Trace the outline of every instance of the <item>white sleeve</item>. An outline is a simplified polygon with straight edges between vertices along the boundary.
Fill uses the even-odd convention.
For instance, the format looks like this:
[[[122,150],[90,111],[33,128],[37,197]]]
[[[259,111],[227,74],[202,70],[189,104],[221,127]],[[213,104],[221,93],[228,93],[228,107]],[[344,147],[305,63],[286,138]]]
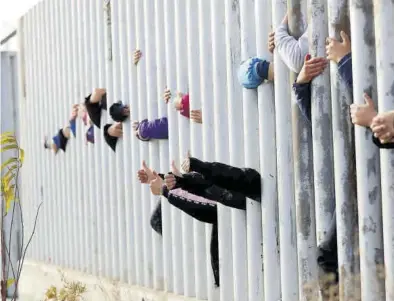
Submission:
[[[281,58],[290,69],[294,72],[299,73],[301,70],[304,62],[304,58],[308,51],[309,46],[308,43],[308,35],[307,30],[298,40],[293,37],[289,35],[288,30],[287,24],[282,24],[275,30],[275,46]]]

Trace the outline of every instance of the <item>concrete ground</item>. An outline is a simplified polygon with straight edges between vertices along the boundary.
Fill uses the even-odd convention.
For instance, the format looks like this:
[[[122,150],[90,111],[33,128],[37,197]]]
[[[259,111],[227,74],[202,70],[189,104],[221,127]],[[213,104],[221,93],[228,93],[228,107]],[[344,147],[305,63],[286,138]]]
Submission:
[[[68,281],[79,281],[87,287],[87,292],[84,296],[84,301],[174,301],[198,301],[197,299],[185,298],[174,295],[138,287],[123,284],[116,282],[87,275],[74,271],[62,269],[37,262],[29,261],[26,260],[24,265],[19,287],[20,296],[19,300],[24,301],[43,301],[45,298],[45,291],[51,286],[62,287],[61,272]]]

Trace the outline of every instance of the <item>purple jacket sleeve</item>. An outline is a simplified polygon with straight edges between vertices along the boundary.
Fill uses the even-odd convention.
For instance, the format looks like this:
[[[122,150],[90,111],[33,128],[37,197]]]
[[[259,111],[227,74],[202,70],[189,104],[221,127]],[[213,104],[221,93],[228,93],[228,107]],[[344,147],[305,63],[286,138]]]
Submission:
[[[352,68],[352,57],[351,53],[349,53],[340,60],[338,64],[338,71],[341,77],[345,82],[349,89],[351,89],[351,93],[353,91],[353,87]]]
[[[142,120],[139,124],[138,129],[139,139],[145,141],[152,139],[168,139],[168,121],[166,117],[161,118],[150,121],[146,120],[148,119]]]
[[[311,91],[310,87],[311,87],[310,83],[304,84],[293,83],[293,90],[295,94],[297,104],[303,116],[311,123]]]

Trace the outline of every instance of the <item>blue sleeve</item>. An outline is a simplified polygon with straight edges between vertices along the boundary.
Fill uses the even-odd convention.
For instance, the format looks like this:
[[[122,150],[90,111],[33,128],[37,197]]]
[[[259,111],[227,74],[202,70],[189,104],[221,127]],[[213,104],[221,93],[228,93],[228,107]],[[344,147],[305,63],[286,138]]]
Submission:
[[[70,122],[70,127],[72,134],[73,132],[74,137],[76,137],[76,121],[75,119],[71,119]]]
[[[141,139],[146,141],[150,139],[168,139],[168,122],[166,117],[161,118],[150,121],[146,119],[140,122],[138,130],[139,130],[139,135]]]
[[[310,83],[304,84],[293,83],[293,90],[295,94],[297,104],[303,116],[311,123],[311,92]]]
[[[350,52],[349,54],[348,54],[342,58],[338,64],[338,71],[341,77],[345,82],[348,88],[352,90],[350,91],[353,91],[353,87],[352,68],[352,57]]]

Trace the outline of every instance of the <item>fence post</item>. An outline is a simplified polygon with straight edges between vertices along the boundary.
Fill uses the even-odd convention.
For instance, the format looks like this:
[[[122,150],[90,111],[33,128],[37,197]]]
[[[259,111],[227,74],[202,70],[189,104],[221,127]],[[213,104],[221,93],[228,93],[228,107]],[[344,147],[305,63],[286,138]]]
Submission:
[[[175,32],[174,28],[175,24],[175,16],[174,12],[175,0],[165,0],[164,5],[164,16],[165,38],[166,36],[165,44],[167,84],[167,88],[171,90],[173,96],[175,96],[176,86],[177,88],[176,79],[176,58],[173,56],[176,50],[175,37]],[[182,241],[181,212],[175,207],[171,206],[171,226],[172,248],[172,260],[173,264],[172,268],[173,282],[173,289],[174,293],[181,294],[183,293],[183,282],[182,275],[183,271],[182,248]],[[174,160],[179,157],[178,117],[171,100],[167,105],[169,129],[169,148],[170,160]]]
[[[239,152],[241,145],[244,145],[244,134],[241,126],[243,122],[242,89],[237,80],[237,72],[241,59],[241,30],[239,21],[241,20],[240,3],[237,1],[226,0],[224,9],[225,11],[226,52],[227,70],[227,109],[229,133],[229,146],[230,164],[234,166],[243,167],[245,163],[243,151]],[[246,212],[240,210],[232,209],[231,212],[232,221],[231,226],[232,231],[233,271],[234,291],[233,289],[234,300],[244,300],[248,299],[248,269],[247,246]]]
[[[280,247],[281,269],[282,301],[289,301],[298,299],[298,280],[297,247],[296,222],[296,211],[294,199],[293,164],[292,135],[292,119],[290,99],[291,99],[291,87],[289,69],[281,59],[277,50],[275,50],[274,59],[275,64],[274,68],[275,76],[275,99],[277,138],[277,161],[278,183],[279,218],[280,226]],[[273,24],[275,27],[279,25],[287,12],[287,4],[285,0],[276,0],[273,6]]]
[[[143,242],[144,274],[144,286],[151,287],[153,286],[153,273],[149,272],[153,270],[153,263],[152,242],[150,233],[152,231],[149,224],[151,210],[150,201],[151,194],[148,185],[143,185],[142,188],[141,198],[142,202],[142,238]],[[138,117],[136,120],[140,121],[147,117],[147,103],[146,99],[147,95],[147,80],[146,76],[147,68],[147,62],[150,58],[144,55],[135,68],[137,68],[138,106]],[[136,42],[137,48],[144,52],[146,51],[146,42],[144,37],[145,23],[144,12],[144,0],[137,0],[135,3],[135,18]],[[148,143],[138,141],[139,149],[142,160],[149,159],[145,157],[149,152],[149,147]]]
[[[201,99],[200,78],[201,72],[200,68],[199,41],[196,37],[199,37],[199,20],[198,1],[188,0],[186,4],[187,42],[188,72],[188,78],[190,98],[190,110],[201,110]],[[207,273],[207,266],[201,263],[206,262],[205,228],[205,224],[193,218],[194,242],[195,290],[195,295],[197,299],[207,299],[207,283],[206,279]],[[202,125],[194,122],[190,120],[190,138],[191,153],[198,158],[203,158],[203,147],[201,143],[202,139]]]
[[[379,112],[386,112],[393,109],[394,101],[393,83],[394,73],[393,67],[394,63],[394,59],[391,44],[394,38],[394,30],[393,26],[387,25],[392,23],[394,12],[394,3],[391,1],[374,1],[374,10],[375,22],[377,81],[378,92]],[[394,205],[393,201],[394,197],[393,190],[394,192],[394,170],[393,166],[394,158],[394,153],[390,150],[380,150],[382,200],[384,249],[384,253],[386,293],[386,300],[394,301],[394,248],[393,244],[394,226]]]
[[[249,300],[262,300],[264,295],[263,248],[262,218],[261,203],[248,199],[247,204],[247,261],[248,283],[248,292]],[[257,90],[243,89],[243,132],[244,140],[245,166],[256,170],[260,173],[260,167],[259,132],[266,129],[259,128],[259,118],[260,120]],[[256,45],[262,42],[256,41],[255,22],[255,14],[253,9],[254,1],[248,0],[240,0],[240,25],[241,53],[239,62],[235,62],[237,69],[241,61],[256,55]],[[241,86],[238,83],[239,91]]]
[[[362,300],[384,300],[385,293],[383,271],[384,260],[383,251],[382,211],[381,200],[379,149],[372,142],[372,136],[369,129],[356,125],[355,132],[357,179],[358,210],[359,222],[360,252],[361,294]],[[357,63],[353,64],[353,102],[357,104],[364,104],[363,91],[369,94],[373,99],[377,101],[376,66],[375,35],[373,17],[373,3],[369,1],[358,2],[353,0],[350,3],[350,14],[351,24],[358,24],[351,27],[352,45],[354,50],[352,54],[352,60]]]
[[[154,1],[155,5],[156,49],[157,47],[156,56],[157,68],[156,72],[157,76],[157,90],[156,99],[158,106],[158,111],[159,117],[163,117],[168,116],[166,105],[163,99],[163,92],[166,86],[166,71],[165,48],[165,26],[164,22],[165,16],[164,5],[163,1]],[[164,197],[161,197],[162,230],[163,252],[163,270],[164,288],[167,292],[173,290],[172,279],[172,273],[171,228],[170,205]],[[170,165],[169,150],[169,140],[159,140],[160,164],[160,171],[162,172],[167,171]]]
[[[330,67],[331,79],[331,88],[334,156],[335,186],[338,252],[339,276],[339,292],[341,300],[349,300],[352,298],[357,298],[359,294],[359,286],[357,278],[359,273],[358,248],[358,226],[357,205],[356,186],[355,153],[354,147],[353,128],[348,112],[351,101],[348,91],[339,77],[337,65],[332,62]],[[329,9],[328,13],[329,23],[329,35],[339,39],[339,33],[342,29],[349,34],[350,28],[348,13],[348,2],[341,0],[334,0],[329,2]]]
[[[277,169],[276,146],[275,109],[274,86],[272,83],[266,83],[259,86],[258,91],[258,98],[260,146],[260,171],[262,179],[262,193],[261,202],[262,212],[263,262],[264,284],[264,294],[265,300],[279,300],[281,296],[280,271],[279,234],[278,199],[277,190]],[[256,41],[257,55],[273,63],[273,57],[268,50],[268,34],[272,28],[272,5],[270,0],[264,1],[255,1]],[[266,13],[265,18],[260,18],[264,13]]]
[[[215,159],[224,163],[229,163],[228,119],[226,114],[221,114],[223,109],[221,103],[227,96],[226,86],[227,82],[225,77],[226,67],[225,36],[225,13],[219,1],[210,1],[211,7],[212,53],[213,65],[212,63],[213,77],[213,108],[215,119],[215,141],[220,142],[215,144]],[[232,250],[231,221],[231,209],[218,203],[218,221],[219,243],[220,279],[220,300],[224,300],[233,301],[234,299],[233,288],[234,290],[233,275]]]
[[[213,97],[212,68],[213,64],[212,52],[211,11],[210,0],[198,1],[199,19],[199,48],[200,54],[199,58],[200,68],[200,89],[202,117],[203,123],[202,122],[203,135],[202,139],[203,143],[203,154],[202,158],[207,161],[214,161],[215,157],[214,121],[215,121],[212,102],[210,101]],[[211,264],[211,259],[210,248],[212,229],[212,225],[206,225],[206,255],[207,287],[208,288],[207,297],[209,301],[214,301],[218,300],[218,289],[215,288],[214,279]]]

